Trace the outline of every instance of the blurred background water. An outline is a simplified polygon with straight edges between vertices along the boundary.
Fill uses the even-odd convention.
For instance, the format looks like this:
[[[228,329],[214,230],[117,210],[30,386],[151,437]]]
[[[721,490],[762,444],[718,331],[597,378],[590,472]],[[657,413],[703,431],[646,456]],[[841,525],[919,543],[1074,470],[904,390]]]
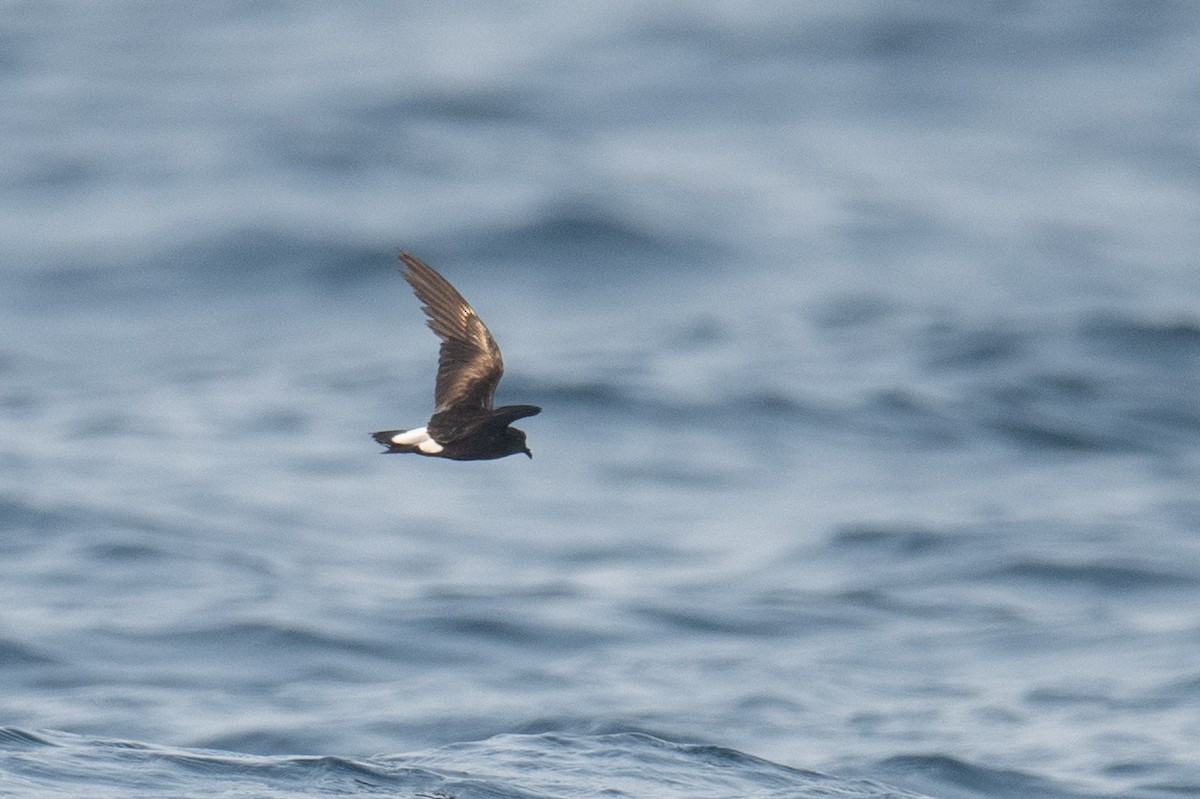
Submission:
[[[751,796],[1195,796],[1200,774],[1200,8],[1183,2],[449,3],[184,2],[5,2],[0,27],[0,730],[0,794],[16,796]],[[546,407],[523,424],[536,458],[465,463],[376,455],[371,430],[421,425],[430,412],[437,343],[395,267],[398,247],[425,258],[464,291],[503,345],[508,369],[497,399]]]

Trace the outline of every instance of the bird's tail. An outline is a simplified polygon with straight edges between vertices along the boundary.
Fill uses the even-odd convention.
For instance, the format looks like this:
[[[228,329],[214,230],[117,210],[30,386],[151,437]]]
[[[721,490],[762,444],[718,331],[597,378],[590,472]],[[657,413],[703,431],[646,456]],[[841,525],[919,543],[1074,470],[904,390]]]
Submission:
[[[372,438],[382,445],[388,448],[383,454],[418,452],[418,448],[414,445],[404,445],[393,443],[393,437],[408,431],[404,430],[388,430],[372,433]]]

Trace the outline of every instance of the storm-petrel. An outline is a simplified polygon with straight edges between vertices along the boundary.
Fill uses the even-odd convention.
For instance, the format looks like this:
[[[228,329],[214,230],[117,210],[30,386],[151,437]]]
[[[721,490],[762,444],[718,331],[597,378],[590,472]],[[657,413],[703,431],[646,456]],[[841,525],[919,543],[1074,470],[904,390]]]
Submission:
[[[414,429],[378,431],[372,434],[374,439],[388,448],[383,454],[410,453],[460,460],[495,459],[519,453],[532,457],[524,431],[508,426],[515,420],[540,413],[541,408],[531,405],[512,405],[493,409],[493,394],[504,370],[501,352],[489,330],[473,309],[452,285],[432,268],[407,252],[398,256],[405,266],[403,276],[412,287],[429,318],[426,323],[442,339],[434,394],[435,410],[426,426]]]

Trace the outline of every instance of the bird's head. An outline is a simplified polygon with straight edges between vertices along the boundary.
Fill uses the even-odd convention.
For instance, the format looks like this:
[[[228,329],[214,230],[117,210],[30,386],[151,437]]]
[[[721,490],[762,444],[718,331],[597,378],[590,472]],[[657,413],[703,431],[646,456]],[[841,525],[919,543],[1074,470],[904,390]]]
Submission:
[[[510,427],[505,430],[507,454],[525,453],[531,459],[533,454],[526,444],[526,435],[524,431]]]

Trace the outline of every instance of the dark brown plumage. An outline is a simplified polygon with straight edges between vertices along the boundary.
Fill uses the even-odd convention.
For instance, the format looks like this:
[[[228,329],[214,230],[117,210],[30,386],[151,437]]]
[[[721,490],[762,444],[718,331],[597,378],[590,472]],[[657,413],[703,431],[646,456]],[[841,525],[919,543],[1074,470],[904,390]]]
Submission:
[[[532,458],[522,430],[508,426],[515,420],[540,413],[540,407],[529,405],[513,405],[493,409],[493,395],[503,372],[503,362],[500,350],[487,327],[458,291],[434,269],[407,252],[399,256],[404,265],[403,276],[412,287],[428,317],[427,324],[442,340],[434,394],[435,410],[425,428],[382,431],[372,434],[374,439],[388,448],[385,453],[413,453],[459,460],[493,459],[523,452]]]

